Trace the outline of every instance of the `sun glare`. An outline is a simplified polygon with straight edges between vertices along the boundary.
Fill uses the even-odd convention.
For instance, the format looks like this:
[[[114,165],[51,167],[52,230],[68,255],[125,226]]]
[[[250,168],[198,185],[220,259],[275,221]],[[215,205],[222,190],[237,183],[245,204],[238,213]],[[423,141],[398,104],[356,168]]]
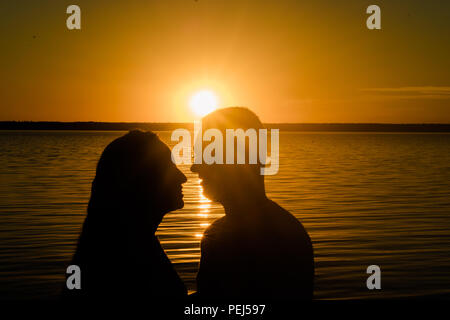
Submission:
[[[218,104],[216,95],[212,91],[208,90],[201,90],[192,95],[189,102],[189,106],[194,113],[199,116],[204,116],[209,113],[215,110]]]

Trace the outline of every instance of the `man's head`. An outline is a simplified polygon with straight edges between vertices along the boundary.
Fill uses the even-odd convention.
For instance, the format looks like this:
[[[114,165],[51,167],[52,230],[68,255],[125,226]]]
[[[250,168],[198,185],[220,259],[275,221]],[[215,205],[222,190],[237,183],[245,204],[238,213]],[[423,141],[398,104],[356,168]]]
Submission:
[[[261,165],[258,161],[258,131],[264,127],[260,120],[253,112],[246,108],[238,107],[231,107],[217,110],[206,116],[202,120],[202,129],[204,133],[209,129],[217,129],[222,133],[223,141],[223,164],[205,164],[204,160],[201,164],[194,164],[191,168],[192,171],[198,173],[202,180],[203,192],[209,199],[220,202],[224,205],[238,201],[242,201],[249,198],[259,197],[264,195],[264,180],[260,172]],[[245,134],[249,128],[256,131],[256,152],[256,163],[251,164],[249,160],[249,151],[252,151],[249,145],[251,139],[247,136],[240,141],[245,143],[245,148],[238,150],[239,139],[233,136],[233,150],[228,150],[226,145],[231,146],[227,140],[227,129],[233,130],[242,129]],[[232,151],[234,158],[233,164],[227,164],[227,154]],[[245,160],[245,164],[238,164],[238,157],[243,156]],[[209,143],[206,141],[203,145],[203,147]],[[199,139],[203,139],[200,135]],[[242,154],[243,149],[245,154]]]

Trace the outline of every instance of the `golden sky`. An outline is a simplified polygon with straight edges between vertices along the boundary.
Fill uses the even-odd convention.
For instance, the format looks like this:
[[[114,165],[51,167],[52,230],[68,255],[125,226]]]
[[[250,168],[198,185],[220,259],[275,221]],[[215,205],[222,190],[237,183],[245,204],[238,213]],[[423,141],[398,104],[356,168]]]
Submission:
[[[264,122],[384,122],[395,123],[418,122],[450,122],[450,1],[425,1],[324,1],[211,0],[43,1],[21,1],[5,0],[0,3],[0,74],[0,120],[183,122],[192,121],[195,117],[189,107],[189,97],[199,90],[208,89],[217,94],[219,106],[247,106],[257,113]],[[81,9],[81,30],[67,30],[66,25],[66,6],[77,3]],[[372,3],[381,7],[381,30],[367,30],[365,9]]]

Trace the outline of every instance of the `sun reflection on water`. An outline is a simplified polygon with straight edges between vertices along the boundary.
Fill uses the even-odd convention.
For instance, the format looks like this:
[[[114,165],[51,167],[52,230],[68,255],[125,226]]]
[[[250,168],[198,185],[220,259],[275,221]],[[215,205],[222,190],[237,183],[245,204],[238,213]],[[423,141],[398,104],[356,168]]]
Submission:
[[[200,184],[198,189],[199,191],[198,197],[199,201],[198,209],[201,211],[196,215],[200,218],[208,218],[211,208],[211,200],[210,200],[203,195],[203,188]],[[202,229],[205,229],[208,225],[209,227],[209,223],[205,222],[200,222],[199,225]],[[198,233],[194,235],[196,236],[195,237],[199,238],[203,237],[203,234]]]

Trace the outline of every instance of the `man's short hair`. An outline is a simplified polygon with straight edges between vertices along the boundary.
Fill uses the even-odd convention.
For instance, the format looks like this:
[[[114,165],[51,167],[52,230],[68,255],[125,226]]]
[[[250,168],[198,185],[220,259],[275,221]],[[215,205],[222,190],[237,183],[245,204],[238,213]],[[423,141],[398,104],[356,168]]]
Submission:
[[[249,129],[254,129],[256,132],[256,149],[251,148],[256,152],[256,158],[258,158],[259,142],[259,130],[265,128],[256,114],[247,108],[243,107],[229,107],[227,108],[219,109],[209,114],[202,119],[202,129],[205,131],[209,129],[217,129],[221,131],[224,137],[226,137],[226,130],[229,129],[234,130],[241,129],[245,132]],[[245,143],[244,163],[252,166],[259,175],[261,163],[258,163],[250,164],[250,147],[249,149],[250,139],[245,139],[249,141]],[[237,158],[238,152],[237,144],[234,144],[235,149],[232,154],[234,155],[235,159],[233,163],[238,164]],[[226,155],[227,153],[226,147],[227,143],[223,142],[223,154]]]
[[[256,130],[263,129],[264,127],[257,115],[247,108],[243,107],[230,107],[226,108],[219,109],[205,116],[202,120],[202,126],[204,130],[211,128],[215,128],[225,132],[225,129],[236,129],[240,128],[245,130],[246,129],[252,128]]]

